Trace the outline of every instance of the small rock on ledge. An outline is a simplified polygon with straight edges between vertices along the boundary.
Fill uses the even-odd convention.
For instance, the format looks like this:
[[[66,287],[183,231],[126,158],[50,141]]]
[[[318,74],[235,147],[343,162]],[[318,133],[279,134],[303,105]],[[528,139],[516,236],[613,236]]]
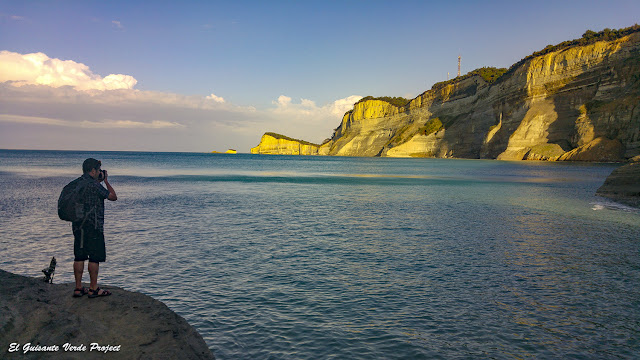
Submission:
[[[28,351],[26,358],[45,358],[85,359],[94,357],[120,359],[215,359],[200,334],[180,316],[161,302],[143,294],[128,291],[115,287],[108,287],[114,295],[89,299],[86,295],[79,298],[72,297],[75,284],[48,284],[37,278],[29,278],[0,270],[0,359],[25,358],[23,348],[25,344],[58,347],[58,351]],[[75,351],[65,351],[64,344],[75,346]],[[97,348],[91,349],[91,343],[97,343],[102,352]],[[19,347],[18,351],[10,351],[13,345],[14,350]],[[87,347],[83,352],[81,345]]]

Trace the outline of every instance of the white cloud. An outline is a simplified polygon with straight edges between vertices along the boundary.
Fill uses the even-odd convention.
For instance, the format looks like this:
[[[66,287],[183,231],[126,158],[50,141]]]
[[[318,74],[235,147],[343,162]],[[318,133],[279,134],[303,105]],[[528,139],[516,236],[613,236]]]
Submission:
[[[0,122],[9,122],[25,124],[37,124],[46,125],[65,126],[69,126],[71,122],[63,120],[44,117],[28,116],[15,115],[5,114],[0,114]]]
[[[301,106],[303,107],[312,108],[316,108],[316,105],[314,101],[306,99],[301,99]]]
[[[225,99],[216,95],[212,93],[212,94],[206,97],[206,99],[209,99],[214,101],[218,103],[225,103]]]
[[[272,101],[273,104],[278,106],[279,109],[288,107],[290,104],[292,100],[293,99],[284,95],[280,95],[277,100],[278,101]]]
[[[8,51],[0,51],[0,82],[12,82],[14,86],[35,85],[45,85],[53,87],[71,86],[77,90],[103,90],[132,89],[137,83],[136,79],[129,75],[111,74],[103,78],[98,75],[92,73],[88,66],[71,60],[62,60],[54,58],[50,58],[44,53],[21,54]]]
[[[246,152],[257,143],[265,129],[261,124],[268,121],[263,112],[251,107],[240,107],[207,99],[203,96],[186,96],[177,94],[127,89],[104,91],[93,90],[83,91],[67,86],[57,88],[44,85],[26,85],[17,87],[6,81],[0,84],[0,144],[6,148],[37,149],[81,149],[173,151],[208,151],[233,148]],[[98,144],[94,143],[96,138],[105,138]]]
[[[237,106],[214,94],[206,96],[189,96],[172,93],[135,90],[136,79],[130,75],[111,74],[104,77],[94,74],[88,66],[74,61],[50,58],[44,53],[22,54],[0,50],[0,144],[8,148],[59,149],[72,147],[76,149],[93,148],[95,138],[108,135],[109,141],[100,142],[101,150],[203,151],[231,148],[247,151],[258,143],[263,132],[272,131],[318,143],[331,134],[331,130],[339,125],[342,115],[363,97],[354,95],[321,105],[310,99],[301,99],[295,103],[290,96],[282,95],[272,102],[273,107],[258,109],[252,106]]]
[[[331,135],[331,130],[338,126],[343,115],[354,106],[352,105],[363,97],[362,96],[354,95],[320,106],[319,106],[312,100],[301,98],[299,103],[293,103],[292,98],[282,94],[279,98],[271,103],[277,106],[265,112],[269,120],[269,128],[264,130],[285,134],[285,135],[314,142],[320,142],[327,137]]]
[[[124,30],[124,26],[122,25],[120,21],[114,20],[113,19],[112,23],[117,30]]]
[[[271,111],[278,113],[286,113],[295,116],[311,116],[315,117],[334,116],[341,116],[353,107],[353,104],[362,98],[362,96],[354,95],[338,100],[320,107],[312,100],[301,98],[299,104],[292,103],[292,98],[281,94],[276,101],[272,101],[272,104],[277,105],[277,107]]]
[[[149,122],[145,122],[126,120],[107,120],[102,122],[84,121],[80,123],[80,127],[97,128],[126,128],[130,129],[132,128],[155,129],[177,128],[184,127],[184,125],[174,122],[162,121],[156,120]]]
[[[137,84],[137,80],[131,76],[127,75],[117,74],[110,74],[102,79],[102,83],[104,84],[104,89],[106,90],[127,89],[131,89]]]
[[[130,129],[134,128],[153,129],[176,128],[184,127],[184,125],[174,122],[156,120],[149,122],[145,122],[126,120],[117,120],[91,121],[84,120],[79,122],[45,117],[27,116],[3,114],[0,114],[0,122],[9,122],[25,124],[34,124],[69,127],[113,129],[119,128]]]
[[[348,97],[334,101],[330,106],[330,112],[334,115],[341,116],[348,111],[352,109],[354,104],[358,101],[364,97],[356,95],[352,95]]]
[[[7,19],[15,21],[26,21],[27,19],[25,17],[17,15],[12,15],[8,14],[0,13],[0,20]]]

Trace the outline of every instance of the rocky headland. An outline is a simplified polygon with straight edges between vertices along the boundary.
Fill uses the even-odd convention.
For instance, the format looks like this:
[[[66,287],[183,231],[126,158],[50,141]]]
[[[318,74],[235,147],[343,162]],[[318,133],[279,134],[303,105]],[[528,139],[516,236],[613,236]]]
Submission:
[[[251,148],[250,152],[253,154],[287,155],[318,155],[318,151],[320,145],[307,142],[303,140],[293,139],[283,135],[271,132],[267,132],[262,137],[260,143],[257,147]]]
[[[213,355],[202,338],[192,326],[161,302],[143,294],[128,291],[115,287],[108,287],[114,295],[89,299],[86,295],[79,298],[72,297],[74,284],[48,284],[37,278],[29,278],[0,270],[0,359],[45,358],[83,359],[98,357],[124,359],[214,359]]]
[[[597,190],[596,194],[630,206],[632,206],[640,208],[640,162],[634,162],[620,167],[613,171],[605,181],[605,183]]]
[[[263,136],[259,145],[251,149],[251,153],[317,155],[406,157],[464,158],[515,160],[580,161],[622,162],[640,154],[640,25],[614,31],[607,29],[599,33],[587,31],[582,38],[551,46],[524,59],[507,69],[484,68],[438,84],[403,105],[369,97],[362,100],[346,113],[330,140],[321,145],[288,138],[283,135],[268,133]]]

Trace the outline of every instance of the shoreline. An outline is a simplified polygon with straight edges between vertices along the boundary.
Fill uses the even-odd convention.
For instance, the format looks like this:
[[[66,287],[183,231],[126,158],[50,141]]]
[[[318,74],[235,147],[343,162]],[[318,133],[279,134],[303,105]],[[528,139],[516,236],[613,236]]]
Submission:
[[[74,283],[50,284],[44,282],[41,277],[33,278],[15,274],[0,269],[0,344],[2,357],[7,359],[54,357],[62,355],[70,359],[83,358],[92,353],[102,353],[120,358],[165,359],[177,358],[184,359],[214,359],[213,355],[200,334],[183,318],[171,310],[163,303],[144,294],[125,290],[114,286],[106,286],[114,295],[90,299],[86,296],[78,298],[72,297]]]

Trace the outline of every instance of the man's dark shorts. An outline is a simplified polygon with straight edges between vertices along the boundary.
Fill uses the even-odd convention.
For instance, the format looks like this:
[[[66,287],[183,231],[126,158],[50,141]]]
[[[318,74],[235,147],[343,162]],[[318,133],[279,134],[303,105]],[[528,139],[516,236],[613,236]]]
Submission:
[[[74,261],[84,261],[88,259],[89,261],[98,263],[106,261],[106,254],[104,236],[103,231],[96,229],[92,225],[86,226],[86,225],[73,230],[74,238],[74,254],[75,258]]]

